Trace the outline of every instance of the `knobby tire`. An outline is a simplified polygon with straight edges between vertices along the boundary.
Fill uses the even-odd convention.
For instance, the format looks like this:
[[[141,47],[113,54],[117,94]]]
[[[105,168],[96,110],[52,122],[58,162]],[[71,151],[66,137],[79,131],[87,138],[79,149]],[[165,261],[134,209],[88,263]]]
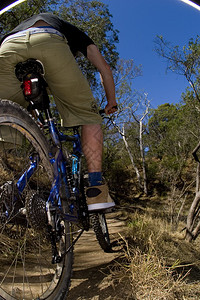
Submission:
[[[0,100],[0,264],[1,268],[0,273],[0,299],[11,300],[33,299],[54,300],[65,300],[70,284],[73,260],[73,246],[60,263],[54,264],[51,263],[52,254],[51,249],[51,244],[46,237],[45,226],[45,204],[49,194],[53,177],[53,172],[52,167],[49,161],[49,145],[45,136],[35,121],[26,110],[17,104],[7,100]],[[16,186],[20,176],[29,168],[31,155],[37,158],[37,169],[27,182],[20,196]],[[62,220],[63,235],[61,240],[56,242],[60,254],[65,253],[72,242],[71,229],[70,223]],[[33,207],[36,214],[29,213]]]
[[[99,243],[99,244],[104,251],[105,252],[110,252],[111,250],[111,245],[109,233],[107,225],[106,218],[104,213],[94,213],[90,215],[90,216],[92,227],[95,233],[97,240]]]

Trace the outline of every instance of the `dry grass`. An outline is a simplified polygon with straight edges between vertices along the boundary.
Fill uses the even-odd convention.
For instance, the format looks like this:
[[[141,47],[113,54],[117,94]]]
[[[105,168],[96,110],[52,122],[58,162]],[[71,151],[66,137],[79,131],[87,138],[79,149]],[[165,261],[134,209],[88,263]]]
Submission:
[[[113,275],[120,285],[124,284],[123,299],[152,300],[172,300],[176,299],[185,300],[200,299],[200,253],[198,243],[190,244],[184,240],[184,233],[174,233],[170,232],[170,226],[160,218],[151,218],[151,211],[146,210],[146,213],[140,214],[136,212],[129,217],[127,238],[124,241],[126,245],[126,249],[121,260],[117,262]]]

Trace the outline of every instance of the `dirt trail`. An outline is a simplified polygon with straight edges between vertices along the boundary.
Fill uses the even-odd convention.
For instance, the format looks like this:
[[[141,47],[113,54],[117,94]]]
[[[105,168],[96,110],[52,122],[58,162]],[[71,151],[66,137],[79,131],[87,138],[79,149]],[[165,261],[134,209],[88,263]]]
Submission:
[[[71,288],[67,300],[113,300],[114,298],[118,300],[123,298],[115,298],[117,291],[115,291],[113,286],[112,281],[110,274],[110,268],[113,264],[113,260],[117,258],[122,252],[117,251],[121,247],[113,247],[116,252],[110,253],[105,253],[100,247],[96,240],[94,232],[91,230],[88,232],[84,233],[76,245],[74,253],[75,253],[74,269]],[[120,211],[106,215],[111,241],[112,242],[116,241],[120,239],[119,233],[123,234],[125,230],[125,224],[123,220],[122,214]]]

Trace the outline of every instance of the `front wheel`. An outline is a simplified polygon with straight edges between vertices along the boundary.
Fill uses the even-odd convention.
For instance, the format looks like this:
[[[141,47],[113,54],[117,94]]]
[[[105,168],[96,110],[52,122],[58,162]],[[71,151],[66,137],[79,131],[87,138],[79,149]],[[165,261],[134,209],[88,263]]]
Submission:
[[[105,215],[104,213],[94,213],[90,216],[92,227],[96,235],[97,241],[98,239],[99,244],[104,251],[105,252],[110,252],[111,250],[111,246],[109,234],[108,228]]]

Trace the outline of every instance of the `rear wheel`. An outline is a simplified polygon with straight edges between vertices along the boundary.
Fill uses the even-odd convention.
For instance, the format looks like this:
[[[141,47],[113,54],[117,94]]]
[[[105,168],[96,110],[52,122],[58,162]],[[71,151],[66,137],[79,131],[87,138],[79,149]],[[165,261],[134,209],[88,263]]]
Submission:
[[[69,288],[73,261],[73,247],[67,252],[72,243],[72,236],[70,223],[60,219],[60,230],[62,233],[56,241],[56,245],[60,256],[62,257],[61,262],[52,264],[52,248],[48,237],[47,230],[46,202],[50,191],[53,178],[53,173],[51,165],[48,158],[50,150],[46,139],[42,132],[29,114],[25,110],[15,103],[5,100],[0,100],[0,267],[0,298],[8,300],[36,299],[61,300],[65,299]]]

